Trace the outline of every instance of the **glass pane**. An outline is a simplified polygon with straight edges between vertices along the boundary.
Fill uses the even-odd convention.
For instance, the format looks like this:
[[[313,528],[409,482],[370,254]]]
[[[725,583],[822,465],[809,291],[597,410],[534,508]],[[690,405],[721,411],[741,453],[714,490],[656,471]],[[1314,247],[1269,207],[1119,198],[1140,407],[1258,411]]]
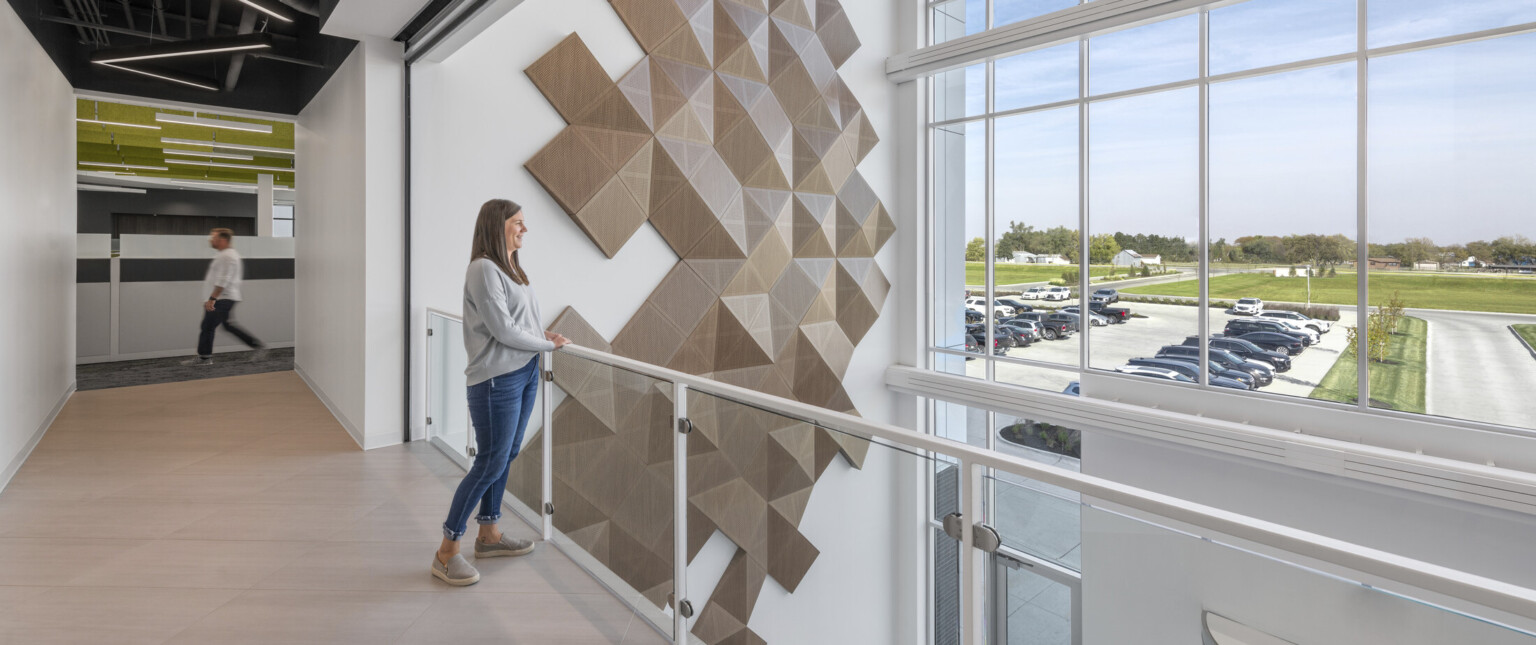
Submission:
[[[555,542],[576,561],[667,634],[673,633],[668,596],[673,590],[674,481],[672,384],[558,351],[551,367],[558,392],[552,416],[552,470]],[[526,440],[525,455],[513,460],[507,487],[526,507],[542,508],[541,460],[542,430]]]
[[[1199,34],[1198,15],[1190,15],[1090,38],[1090,95],[1098,95],[1196,78],[1198,74]]]
[[[937,44],[982,31],[986,28],[986,0],[955,0],[935,5],[931,11],[932,25],[932,44]]]
[[[1043,341],[1008,351],[1009,355],[1074,366],[1080,364],[1078,336],[1071,318],[1055,315],[1054,309],[1070,302],[1076,281],[1079,238],[1078,122],[1076,106],[1026,113],[997,119],[995,195],[997,236],[995,244],[997,291],[1033,309],[1026,313],[1013,312],[1015,320],[1039,329]]]
[[[971,296],[985,293],[985,213],[986,127],[984,121],[933,128],[934,218],[934,342],[939,347],[981,352],[980,341],[984,331],[973,334],[967,327],[983,320],[987,309],[984,297],[978,297],[975,303],[967,303]]]
[[[1029,52],[995,61],[995,110],[1002,111],[1074,99],[1079,95],[1079,43],[1069,43]]]
[[[989,522],[998,532],[1005,546],[1076,571],[1082,568],[1081,507],[1077,493],[1008,473],[998,473],[996,477],[987,479],[993,488],[993,511]],[[1051,434],[1064,429],[1048,424],[1031,424],[1024,421],[1022,432]]]
[[[1073,592],[1071,587],[1032,572],[1024,567],[1010,567],[1005,565],[1002,570],[1005,577],[1004,588],[1006,595],[1006,637],[1003,642],[1007,645],[1072,645]]]
[[[933,121],[938,122],[981,115],[986,112],[986,66],[984,62],[967,67],[940,73],[933,76],[931,80],[933,91]]]
[[[294,219],[294,204],[273,204],[273,215],[274,219]]]
[[[988,448],[990,431],[985,410],[942,401],[933,401],[933,435],[982,448]],[[932,465],[934,512],[933,518],[938,521],[948,514],[960,511],[958,462],[941,457],[933,460]]]
[[[996,361],[994,369],[996,382],[1027,387],[1051,392],[1076,393],[1079,381],[1079,373],[1074,369],[1061,369],[1002,361]],[[1010,357],[1035,358],[1031,353],[1037,347],[1046,347],[1046,341],[1037,341],[1026,347],[1017,347],[1007,350]]]
[[[1090,107],[1089,199],[1090,261],[1095,269],[1111,274],[1094,282],[1087,313],[1073,306],[1074,315],[1087,314],[1090,366],[1111,371],[1129,365],[1132,359],[1155,358],[1166,345],[1181,343],[1186,336],[1198,334],[1198,309],[1184,304],[1123,302],[1119,290],[1164,280],[1192,277],[1176,284],[1191,283],[1198,271],[1199,211],[1199,96],[1195,87],[1094,103]]]
[[[1452,2],[1441,0],[1380,0],[1368,3],[1368,45],[1375,48],[1532,22],[1536,22],[1536,3],[1529,0],[1456,0]]]
[[[838,602],[890,590],[925,568],[923,535],[928,525],[910,511],[914,497],[893,486],[899,479],[928,470],[927,459],[912,451],[822,428],[771,412],[694,391],[688,394],[689,417],[696,425],[688,437],[689,536],[692,567],[720,566],[719,585],[690,587],[691,600],[700,613],[693,634],[705,642],[723,642],[747,616],[735,618],[744,606],[752,614],[796,617],[792,620],[750,621],[761,643],[899,643],[888,602]],[[893,528],[902,526],[913,533],[893,535]]]
[[[1487,645],[1531,645],[1536,639],[1531,634],[1489,621],[1484,617],[1453,611],[1416,599],[1432,596],[1397,583],[1363,584],[1360,576],[1334,566],[1313,567],[1296,555],[1282,552],[1260,554],[1232,546],[1236,540],[1207,532],[1189,533],[1093,506],[1083,509],[1083,550],[1087,554],[1082,579],[1082,625],[1092,633],[1088,642],[1121,643],[1201,643],[1201,617],[1207,610],[1287,643],[1391,643],[1395,645],[1437,645],[1456,643]]]
[[[462,323],[428,312],[427,323],[430,334],[427,339],[427,400],[429,422],[427,430],[429,441],[463,464],[469,459],[467,447],[473,440],[469,422],[465,371],[467,363],[462,337]]]
[[[1356,361],[1347,351],[1348,329],[1354,327],[1356,301],[1356,78],[1354,62],[1215,84],[1210,88],[1210,210],[1211,258],[1210,299],[1218,304],[1209,310],[1211,333],[1223,335],[1211,347],[1240,361],[1268,369],[1265,392],[1338,401],[1354,401]],[[1198,285],[1193,282],[1142,288],[1139,292],[1198,297]]]
[[[1372,406],[1529,428],[1536,417],[1536,401],[1526,385],[1536,381],[1536,362],[1516,334],[1532,337],[1529,325],[1536,310],[1536,220],[1530,216],[1536,196],[1536,72],[1536,34],[1526,34],[1371,59],[1370,79],[1370,298],[1379,328],[1376,343],[1367,342],[1370,359],[1370,397]],[[1394,316],[1393,301],[1407,310]]]
[[[1250,1],[1210,10],[1210,74],[1221,74],[1352,52],[1357,46],[1356,0],[1250,0]]]
[[[293,237],[294,223],[292,219],[273,219],[273,237]]]
[[[993,18],[994,26],[1000,26],[1033,18],[1078,5],[1077,0],[994,0]]]

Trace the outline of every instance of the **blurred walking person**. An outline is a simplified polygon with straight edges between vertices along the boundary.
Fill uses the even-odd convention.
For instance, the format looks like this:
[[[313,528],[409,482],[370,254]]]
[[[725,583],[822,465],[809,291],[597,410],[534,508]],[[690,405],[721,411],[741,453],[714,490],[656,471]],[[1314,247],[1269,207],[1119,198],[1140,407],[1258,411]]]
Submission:
[[[209,240],[210,246],[218,251],[210,264],[204,278],[204,293],[210,294],[203,304],[204,311],[197,351],[199,356],[182,361],[183,365],[211,365],[216,330],[221,326],[255,351],[250,360],[254,361],[264,359],[268,351],[267,347],[252,335],[234,323],[231,318],[234,308],[241,300],[241,285],[243,278],[243,260],[233,246],[233,232],[225,227],[211,230]]]

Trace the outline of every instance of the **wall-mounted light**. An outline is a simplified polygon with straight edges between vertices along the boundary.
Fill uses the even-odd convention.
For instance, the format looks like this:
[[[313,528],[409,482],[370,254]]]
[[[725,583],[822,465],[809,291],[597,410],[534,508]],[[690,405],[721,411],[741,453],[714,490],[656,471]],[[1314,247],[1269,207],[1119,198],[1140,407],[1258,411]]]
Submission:
[[[167,167],[136,165],[117,163],[89,162],[79,161],[78,165],[96,166],[136,170],[169,171]]]
[[[288,13],[287,9],[277,2],[270,0],[239,0],[244,4],[284,22],[293,22],[292,18]]]
[[[156,125],[135,124],[94,119],[87,119],[77,118],[77,122],[84,123],[89,123],[110,126],[138,128],[157,130],[161,130],[161,126]]]
[[[137,67],[132,67],[108,63],[100,63],[105,67],[151,77],[200,89],[216,92],[220,91],[220,87],[212,82],[204,80],[188,75],[162,69],[148,69]]]
[[[91,62],[99,64],[117,64],[156,59],[202,56],[272,49],[272,36],[266,33],[253,33],[234,36],[228,36],[110,48],[96,51],[90,57]]]
[[[169,149],[163,149],[164,154],[201,157],[230,159],[244,161],[251,161],[254,159],[253,155],[246,155],[216,152],[203,152],[187,150]]]
[[[273,127],[268,125],[182,115],[162,113],[156,113],[157,122],[252,132],[270,135],[273,131]]]
[[[162,144],[170,144],[188,146],[207,146],[207,147],[249,151],[290,156],[295,155],[294,150],[270,147],[226,143],[222,142],[186,139],[180,138],[162,137],[160,140]]]
[[[236,164],[206,161],[175,159],[166,159],[166,164],[192,165],[249,170],[275,172],[294,172],[295,168],[288,168],[248,165]]]

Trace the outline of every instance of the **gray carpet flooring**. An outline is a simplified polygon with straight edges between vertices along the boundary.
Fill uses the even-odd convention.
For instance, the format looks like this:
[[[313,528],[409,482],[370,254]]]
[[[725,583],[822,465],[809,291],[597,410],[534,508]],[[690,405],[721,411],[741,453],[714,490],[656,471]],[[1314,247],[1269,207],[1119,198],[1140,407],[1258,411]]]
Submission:
[[[225,353],[216,354],[211,365],[182,366],[180,362],[191,356],[77,365],[77,390],[82,391],[195,380],[293,370],[294,348],[278,348],[272,349],[262,361],[250,361],[252,352]]]

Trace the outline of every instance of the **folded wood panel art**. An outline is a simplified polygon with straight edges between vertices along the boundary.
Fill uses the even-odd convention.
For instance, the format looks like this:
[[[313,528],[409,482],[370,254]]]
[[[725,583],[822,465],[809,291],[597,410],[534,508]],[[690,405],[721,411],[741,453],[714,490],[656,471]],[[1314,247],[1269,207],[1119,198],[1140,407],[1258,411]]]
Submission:
[[[614,82],[575,33],[566,38],[524,71],[569,125],[524,166],[603,253],[612,258],[647,221],[679,257],[674,267],[614,339],[605,339],[570,307],[550,326],[582,345],[839,411],[857,412],[842,384],[855,348],[876,321],[891,285],[873,258],[895,233],[894,222],[857,167],[879,140],[838,70],[860,45],[848,18],[837,0],[611,0],[612,5],[647,56]],[[707,643],[762,643],[747,625],[759,593],[769,577],[792,593],[813,565],[819,551],[797,528],[815,483],[835,458],[862,467],[867,442],[710,397],[694,396],[687,408],[697,430],[689,436],[689,559],[719,530],[738,547],[717,589],[698,617],[692,632]],[[671,592],[672,392],[655,381],[559,354],[555,381],[567,395],[554,414],[556,526],[659,607]],[[534,508],[540,496],[539,460],[516,460],[510,488]]]

